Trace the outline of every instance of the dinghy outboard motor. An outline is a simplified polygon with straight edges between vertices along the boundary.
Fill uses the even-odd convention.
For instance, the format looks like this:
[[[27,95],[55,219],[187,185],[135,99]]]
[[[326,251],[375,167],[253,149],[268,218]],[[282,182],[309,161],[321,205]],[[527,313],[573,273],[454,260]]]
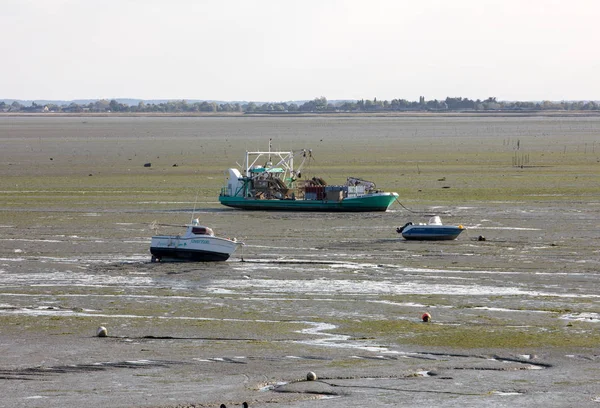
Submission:
[[[402,233],[404,229],[408,226],[413,225],[413,223],[411,222],[407,222],[409,223],[406,223],[403,227],[397,228],[397,233]]]

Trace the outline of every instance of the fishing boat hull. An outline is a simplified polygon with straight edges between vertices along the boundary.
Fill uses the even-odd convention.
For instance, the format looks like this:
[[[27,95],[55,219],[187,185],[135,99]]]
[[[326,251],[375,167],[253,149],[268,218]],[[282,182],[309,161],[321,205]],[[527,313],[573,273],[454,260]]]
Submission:
[[[292,151],[272,151],[270,138],[268,151],[247,151],[242,165],[237,168],[229,168],[227,172],[229,176],[227,183],[221,190],[219,201],[222,205],[243,210],[312,212],[363,212],[386,211],[398,197],[397,193],[385,192],[377,188],[374,182],[354,177],[347,177],[346,183],[341,185],[330,185],[320,177],[307,177],[303,168],[304,164],[312,159],[312,149],[303,149]],[[294,159],[302,161],[299,166],[294,166]]]
[[[292,211],[305,212],[309,211],[320,212],[365,212],[386,211],[394,202],[399,197],[397,193],[384,192],[364,195],[359,197],[348,197],[341,200],[314,200],[300,199],[296,200],[286,199],[258,199],[221,195],[218,201],[223,205],[237,209],[250,210],[277,211]]]
[[[450,240],[455,240],[464,229],[458,226],[432,225],[415,225],[404,228],[401,234],[407,240],[429,240],[433,241]]]
[[[162,261],[182,261],[211,262],[226,261],[237,248],[240,244],[238,242],[223,238],[208,236],[200,238],[196,237],[192,238],[185,238],[177,236],[154,236],[152,238],[150,250],[153,260]]]

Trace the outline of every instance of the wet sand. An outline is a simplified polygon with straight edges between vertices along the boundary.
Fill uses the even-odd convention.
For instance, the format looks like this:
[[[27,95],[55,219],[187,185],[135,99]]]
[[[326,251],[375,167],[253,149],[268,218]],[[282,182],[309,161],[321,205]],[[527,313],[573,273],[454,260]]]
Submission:
[[[73,407],[94,404],[122,407],[242,406],[329,407],[398,406],[496,407],[503,406],[597,406],[600,401],[599,265],[600,189],[598,182],[600,118],[54,118],[0,117],[1,162],[0,201],[0,407]],[[400,200],[386,213],[352,214],[297,214],[236,211],[219,206],[217,197],[226,169],[242,159],[245,149],[264,149],[268,137],[281,149],[313,148],[314,166],[328,181],[341,182],[350,175],[375,181],[379,187],[400,193]],[[226,263],[150,263],[148,248],[153,224],[186,224],[192,212],[219,235],[240,238],[247,244]],[[468,229],[454,242],[404,242],[394,230],[408,221],[424,222],[435,213],[447,224],[461,224]],[[108,338],[96,337],[99,325],[108,328]],[[160,227],[160,233],[179,233],[178,227]],[[423,324],[421,314],[430,312],[433,321]],[[306,381],[307,372],[317,373],[318,381]]]

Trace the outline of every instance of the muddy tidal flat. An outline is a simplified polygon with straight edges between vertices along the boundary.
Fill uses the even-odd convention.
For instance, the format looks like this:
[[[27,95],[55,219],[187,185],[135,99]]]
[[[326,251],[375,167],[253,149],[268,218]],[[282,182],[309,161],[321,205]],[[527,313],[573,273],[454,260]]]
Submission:
[[[576,407],[600,407],[600,117],[422,116],[390,117],[0,117],[0,407],[220,407],[314,407]],[[388,212],[351,214],[319,213],[249,212],[221,207],[217,197],[226,180],[226,169],[242,162],[246,150],[266,150],[270,138],[274,150],[312,149],[313,157],[303,172],[305,177],[320,176],[330,184],[342,184],[349,175],[374,181],[379,188],[400,194]],[[193,215],[219,235],[244,240],[245,246],[223,263],[150,263],[149,245],[152,234],[180,234]],[[455,241],[431,242],[404,241],[394,230],[408,222],[424,222],[438,214],[445,224],[462,225],[467,229]],[[100,326],[107,328],[107,337],[96,336]],[[420,319],[425,312],[433,317],[429,323]],[[312,371],[317,380],[306,380]]]

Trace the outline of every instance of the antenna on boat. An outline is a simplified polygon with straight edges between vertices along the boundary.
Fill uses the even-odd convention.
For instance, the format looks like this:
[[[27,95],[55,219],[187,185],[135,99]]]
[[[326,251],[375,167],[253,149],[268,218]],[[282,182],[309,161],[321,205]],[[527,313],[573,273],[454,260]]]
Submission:
[[[271,162],[271,156],[272,142],[272,138],[269,138],[269,162]]]
[[[198,189],[196,195],[194,205],[190,222],[190,224],[193,224],[194,221],[195,211],[197,204],[199,192],[199,190]]]

